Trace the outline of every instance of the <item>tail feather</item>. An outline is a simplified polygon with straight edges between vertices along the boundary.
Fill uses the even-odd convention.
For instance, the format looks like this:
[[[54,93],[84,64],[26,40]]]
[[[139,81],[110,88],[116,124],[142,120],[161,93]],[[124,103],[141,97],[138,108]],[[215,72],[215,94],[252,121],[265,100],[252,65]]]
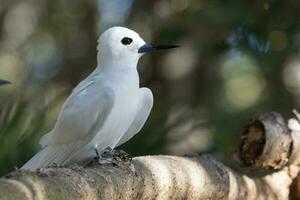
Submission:
[[[20,169],[27,170],[36,170],[36,169],[50,166],[54,164],[58,165],[62,165],[67,164],[66,161],[68,161],[71,156],[76,152],[78,148],[78,144],[66,144],[68,145],[63,145],[47,146],[44,148],[33,157],[24,165]]]

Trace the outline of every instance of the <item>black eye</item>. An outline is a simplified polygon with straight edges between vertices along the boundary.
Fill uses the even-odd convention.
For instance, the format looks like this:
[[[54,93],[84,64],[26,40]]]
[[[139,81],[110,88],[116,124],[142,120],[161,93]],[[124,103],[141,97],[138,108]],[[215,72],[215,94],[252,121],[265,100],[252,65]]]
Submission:
[[[125,37],[121,40],[122,44],[127,45],[131,44],[133,40],[132,39],[128,37]]]

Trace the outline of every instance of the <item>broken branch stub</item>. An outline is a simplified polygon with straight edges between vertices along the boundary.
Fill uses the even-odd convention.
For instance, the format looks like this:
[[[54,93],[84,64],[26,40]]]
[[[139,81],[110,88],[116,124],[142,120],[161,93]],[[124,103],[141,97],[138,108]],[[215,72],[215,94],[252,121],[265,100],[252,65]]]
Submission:
[[[255,118],[249,121],[241,137],[239,145],[237,151],[237,157],[239,161],[242,165],[246,167],[250,167],[256,169],[275,169],[275,170],[283,168],[288,162],[291,153],[292,147],[292,138],[290,132],[284,119],[280,114],[275,112],[270,113],[262,114]]]

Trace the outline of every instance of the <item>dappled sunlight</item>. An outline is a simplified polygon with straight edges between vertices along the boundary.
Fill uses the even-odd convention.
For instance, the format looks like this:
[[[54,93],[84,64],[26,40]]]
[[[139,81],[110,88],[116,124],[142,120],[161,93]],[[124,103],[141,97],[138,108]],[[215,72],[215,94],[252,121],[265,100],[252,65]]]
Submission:
[[[191,109],[186,108],[183,106],[174,106],[170,112],[168,120],[165,127],[169,128],[168,135],[168,143],[167,148],[170,153],[175,155],[179,155],[191,153],[196,152],[200,152],[210,147],[212,143],[212,135],[211,131],[204,122],[206,117],[202,116],[195,115]],[[199,110],[197,114],[201,112]]]
[[[58,0],[58,2],[57,2],[60,8],[60,13],[57,13],[59,14],[53,17],[57,17],[62,19],[60,20],[64,20],[63,18],[67,17],[68,18],[75,19],[79,19],[84,17],[84,13],[80,11],[82,11],[81,6],[83,2],[80,0],[64,1],[66,0]]]
[[[260,74],[258,66],[252,58],[248,56],[242,54],[237,56],[230,56],[225,58],[222,65],[222,73],[224,82],[223,91],[224,89],[224,94],[228,103],[229,107],[227,109],[238,111],[249,108],[257,103],[264,97],[263,95],[265,88],[265,82],[264,77]]]
[[[174,11],[179,12],[181,12],[185,10],[189,7],[190,3],[190,0],[179,0],[181,1],[175,0],[171,0],[171,7]]]
[[[165,56],[163,61],[162,62],[162,66],[161,71],[163,76],[168,80],[177,80],[189,75],[196,66],[196,62],[197,56],[195,49],[192,48],[193,46],[191,42],[187,41],[181,41],[183,42],[179,42],[179,43],[182,47],[175,51],[169,53]]]
[[[212,142],[212,138],[211,131],[206,128],[200,128],[194,129],[187,131],[182,131],[181,128],[183,127],[178,127],[179,130],[175,132],[180,132],[180,136],[179,134],[172,136],[173,132],[170,132],[170,141],[175,140],[175,142],[171,142],[168,146],[168,150],[171,154],[176,155],[181,155],[186,153],[199,152],[203,151],[207,149],[211,146]]]
[[[9,11],[5,16],[4,21],[4,40],[6,48],[15,48],[22,44],[34,31],[35,27],[37,23],[37,13],[38,9],[32,4],[28,2],[19,2],[11,9]]]
[[[8,80],[13,83],[1,88],[0,90],[12,91],[18,87],[19,87],[21,82],[27,74],[27,71],[25,70],[23,60],[22,60],[17,52],[13,51],[1,52],[0,50],[0,71],[1,77],[6,78],[4,79]]]
[[[284,67],[283,76],[283,80],[285,84],[288,91],[298,96],[300,95],[300,55],[299,57],[295,57],[288,60],[288,61]]]
[[[170,16],[172,11],[171,6],[169,1],[165,0],[160,0],[162,1],[158,1],[154,4],[154,8],[153,10],[155,13],[155,15],[162,19],[167,18]]]
[[[214,179],[207,171],[209,166],[204,166],[209,163],[203,162],[203,165],[194,158],[185,158],[173,156],[166,156],[164,157],[151,157],[151,159],[144,159],[148,157],[143,157],[139,158],[145,165],[150,172],[154,177],[153,181],[153,185],[155,192],[158,192],[158,199],[163,199],[168,197],[177,196],[182,196],[183,199],[188,197],[184,195],[189,195],[190,198],[197,194],[201,194],[201,193],[205,195],[209,191],[204,191],[205,188],[209,188],[213,183]],[[185,189],[185,192],[180,190]]]
[[[201,188],[205,188],[205,185],[208,184],[209,180],[211,180],[211,179],[205,168],[199,164],[199,163],[194,160],[187,158],[185,158],[185,163],[181,164],[181,166],[184,172],[185,172],[189,179],[188,179],[191,184],[192,187],[191,187],[188,189],[192,191],[190,192],[195,192]],[[175,159],[176,161],[176,158]]]
[[[112,0],[108,1],[104,0],[98,0],[98,9],[100,16],[98,25],[100,30],[102,30],[110,26],[122,24],[126,20],[129,15],[133,1],[134,0]]]
[[[56,46],[54,39],[49,33],[43,33],[39,35],[37,35],[32,39],[32,43],[31,44],[26,46],[26,48],[25,59],[27,63],[28,71],[32,74],[34,78],[43,80],[51,78],[56,75],[59,71],[61,67],[61,56],[60,51]]]
[[[149,167],[149,169],[153,174],[158,175],[158,176],[154,178],[156,183],[155,186],[157,190],[166,191],[167,194],[169,192],[170,193],[166,196],[171,196],[172,194],[172,190],[169,190],[169,186],[170,188],[173,184],[173,178],[174,178],[169,167],[165,165],[165,163],[159,160],[157,160],[153,159],[151,163],[147,163]],[[166,195],[166,194],[162,193],[158,194],[163,196],[158,196],[158,199],[161,198]]]

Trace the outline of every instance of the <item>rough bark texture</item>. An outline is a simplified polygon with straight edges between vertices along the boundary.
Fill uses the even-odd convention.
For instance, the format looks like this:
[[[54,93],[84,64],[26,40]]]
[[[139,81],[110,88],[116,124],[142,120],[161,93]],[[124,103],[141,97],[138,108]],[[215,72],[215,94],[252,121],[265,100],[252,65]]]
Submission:
[[[240,162],[245,166],[260,169],[280,169],[286,165],[291,155],[292,145],[292,137],[285,121],[282,116],[278,113],[273,112],[271,113],[263,114],[256,118],[250,120],[242,136],[241,137],[240,144],[237,151],[237,155]]]
[[[276,113],[269,113],[258,117],[250,122],[241,138],[241,142],[237,151],[237,156],[241,164],[255,172],[260,168],[270,170],[263,175],[249,176],[235,172],[207,154],[194,157],[162,156],[145,156],[134,158],[132,164],[120,162],[116,165],[103,165],[93,164],[87,167],[73,166],[66,168],[44,168],[35,172],[15,171],[0,179],[0,199],[127,199],[247,199],[288,199],[290,194],[290,185],[299,172],[299,163],[300,125],[295,119],[291,120],[288,127],[282,117]]]
[[[26,172],[18,171],[11,174],[4,178],[0,182],[0,199],[110,199],[287,199],[290,183],[295,174],[289,174],[291,169],[287,168],[279,172],[260,178],[251,178],[247,176],[237,174],[210,156],[204,155],[197,157],[155,156],[148,156],[135,158],[132,166],[128,165],[114,166],[110,165],[104,166],[94,165],[87,168],[76,166],[69,168],[49,168],[43,169],[38,172]]]

